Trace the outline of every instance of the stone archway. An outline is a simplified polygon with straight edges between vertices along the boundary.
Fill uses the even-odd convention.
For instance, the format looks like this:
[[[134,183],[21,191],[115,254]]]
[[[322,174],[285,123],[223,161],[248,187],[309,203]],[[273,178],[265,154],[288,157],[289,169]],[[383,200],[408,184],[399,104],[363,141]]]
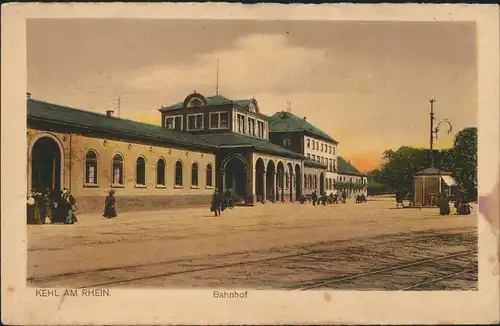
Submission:
[[[320,186],[319,184],[320,195],[322,195],[325,191],[325,176],[323,172],[321,172],[320,175]]]
[[[276,192],[277,196],[276,197],[277,200],[282,201],[284,198],[284,192],[285,184],[284,186],[285,173],[285,169],[284,165],[282,161],[279,161],[277,165],[277,173]]]
[[[276,179],[275,175],[276,173],[276,168],[274,162],[275,161],[269,160],[266,170],[266,194],[267,200],[273,201],[273,203],[276,199],[276,189],[275,185]]]
[[[289,191],[289,198],[290,202],[293,202],[294,200],[294,191],[293,193],[294,187],[294,180],[293,182],[294,176],[294,172],[293,167],[291,163],[287,163],[287,169],[288,177],[287,184]]]
[[[255,192],[256,190],[257,201],[262,202],[266,200],[266,173],[265,166],[264,162],[262,158],[259,158],[256,162],[256,178],[255,183],[256,187]]]
[[[34,141],[33,145],[30,151],[30,185],[31,189],[41,192],[49,188],[55,193],[59,193],[62,189],[63,158],[62,148],[57,139],[50,135],[44,135]]]
[[[228,156],[221,164],[222,180],[222,190],[220,191],[225,191],[229,190],[233,196],[245,198],[248,194],[247,193],[247,169],[248,165],[246,160],[242,155],[237,154]]]
[[[302,184],[301,180],[302,180],[301,168],[299,164],[296,164],[295,167],[295,190],[296,200],[300,200],[300,199],[302,195]]]

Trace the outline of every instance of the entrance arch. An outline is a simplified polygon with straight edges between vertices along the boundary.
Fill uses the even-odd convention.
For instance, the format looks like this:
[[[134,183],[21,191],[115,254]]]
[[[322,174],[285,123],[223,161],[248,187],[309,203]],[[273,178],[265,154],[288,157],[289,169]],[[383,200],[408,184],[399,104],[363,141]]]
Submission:
[[[270,159],[267,165],[266,180],[266,188],[267,200],[274,201],[275,201],[276,190],[275,181],[275,165],[273,161],[271,160]]]
[[[43,134],[33,142],[30,151],[30,165],[29,169],[30,181],[31,182],[30,186],[32,190],[43,191],[49,188],[55,193],[59,193],[63,187],[63,149],[57,138],[49,134]]]
[[[284,198],[284,187],[285,189],[284,182],[285,170],[283,162],[279,161],[277,167],[277,177],[276,192],[277,196],[276,197],[278,201],[282,201]]]
[[[302,196],[301,189],[301,181],[302,177],[300,165],[296,163],[295,168],[295,184],[296,200],[300,200],[301,196]]]
[[[292,164],[288,162],[287,167],[288,179],[287,186],[289,190],[289,199],[291,203],[293,200],[293,189],[294,185],[293,178],[293,173],[294,173]]]
[[[232,195],[235,195],[239,197],[244,197],[247,195],[246,190],[247,189],[246,184],[247,162],[243,156],[239,155],[231,155],[223,161],[222,165],[223,177],[222,183],[223,187],[222,191],[230,190]]]
[[[259,158],[256,162],[256,189],[257,201],[263,201],[267,199],[265,198],[264,197],[264,185],[266,180],[263,178],[266,178],[265,171],[265,166],[264,162],[262,158]]]
[[[323,172],[321,172],[320,177],[320,195],[322,195],[325,191],[325,176]]]

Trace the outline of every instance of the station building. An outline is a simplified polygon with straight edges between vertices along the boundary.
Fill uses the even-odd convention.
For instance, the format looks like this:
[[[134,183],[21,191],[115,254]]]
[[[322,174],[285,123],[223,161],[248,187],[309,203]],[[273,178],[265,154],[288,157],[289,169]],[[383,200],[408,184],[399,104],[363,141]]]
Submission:
[[[332,181],[341,177],[364,178],[361,173],[353,171],[342,175],[336,148],[338,143],[329,136],[303,119],[288,113],[285,119],[282,112],[270,117],[262,114],[256,99],[232,100],[220,95],[206,97],[194,91],[181,102],[160,108],[161,127],[115,117],[112,111],[101,114],[31,99],[27,100],[27,184],[28,192],[50,188],[57,192],[67,187],[76,198],[80,212],[97,212],[103,209],[104,199],[110,189],[115,189],[120,211],[161,208],[182,205],[209,204],[214,189],[229,190],[244,204],[252,205],[258,202],[294,201],[304,194],[333,190]]]

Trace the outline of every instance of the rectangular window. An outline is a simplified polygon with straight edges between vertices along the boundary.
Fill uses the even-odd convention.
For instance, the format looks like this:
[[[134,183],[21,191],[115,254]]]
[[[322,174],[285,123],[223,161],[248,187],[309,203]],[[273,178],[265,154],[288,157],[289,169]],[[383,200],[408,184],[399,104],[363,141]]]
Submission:
[[[255,119],[249,117],[248,120],[248,131],[249,135],[255,136],[256,135],[255,130]]]
[[[203,114],[201,113],[199,114],[193,114],[187,115],[188,123],[188,130],[199,130],[203,129]]]
[[[289,148],[291,144],[291,139],[286,138],[285,140],[284,138],[283,144],[284,142],[284,147],[287,148]]]
[[[262,121],[257,121],[257,136],[261,138],[265,138],[264,135],[264,122]]]
[[[227,112],[214,112],[210,114],[210,129],[224,129],[228,128],[229,124],[229,113]]]
[[[170,129],[176,130],[178,131],[182,131],[182,116],[178,115],[180,116],[176,116],[166,117],[165,122],[165,128]]]
[[[323,147],[325,147],[323,145],[325,144],[321,143],[321,151],[325,150],[324,149]]]
[[[241,114],[237,114],[237,131],[240,133],[244,133],[245,131],[245,117],[242,115]]]
[[[310,139],[307,139],[307,148],[310,148]]]
[[[319,150],[319,142],[316,142],[316,150]]]
[[[335,147],[333,147],[333,155],[335,155]]]

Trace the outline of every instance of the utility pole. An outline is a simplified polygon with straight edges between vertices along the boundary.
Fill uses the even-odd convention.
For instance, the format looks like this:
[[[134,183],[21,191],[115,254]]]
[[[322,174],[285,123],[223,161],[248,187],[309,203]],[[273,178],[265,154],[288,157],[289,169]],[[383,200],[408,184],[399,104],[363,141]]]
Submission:
[[[289,101],[287,101],[287,112],[290,113],[291,113],[291,102]]]
[[[218,95],[219,91],[219,58],[217,58],[217,66],[216,83],[216,95]]]
[[[118,105],[117,109],[118,113],[118,117],[120,117],[120,95],[118,98]]]
[[[430,151],[431,167],[434,167],[433,156],[433,149],[434,131],[433,125],[434,123],[434,116],[433,105],[435,101],[436,100],[432,99],[430,101],[429,99],[430,105]]]

